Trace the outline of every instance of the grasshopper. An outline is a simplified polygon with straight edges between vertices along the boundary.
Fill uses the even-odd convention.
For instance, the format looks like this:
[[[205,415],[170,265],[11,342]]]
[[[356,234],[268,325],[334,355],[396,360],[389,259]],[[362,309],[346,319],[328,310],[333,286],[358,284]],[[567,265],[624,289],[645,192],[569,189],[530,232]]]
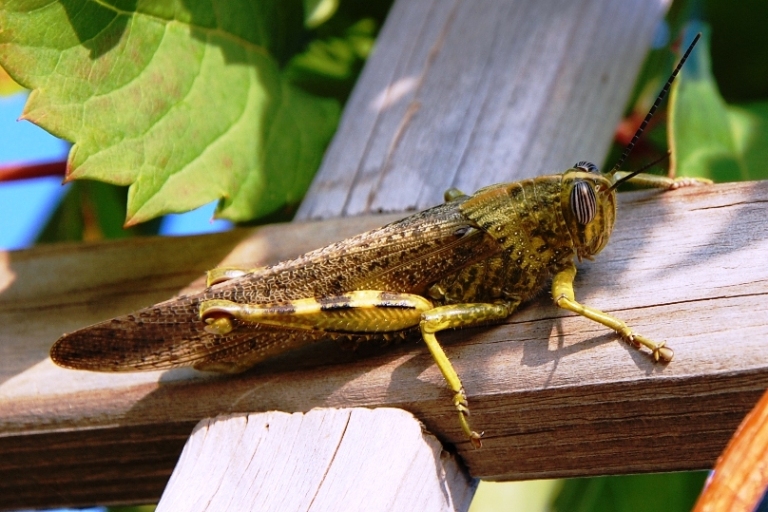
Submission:
[[[554,304],[609,327],[635,348],[647,348],[655,362],[670,362],[673,350],[632,331],[623,321],[576,301],[574,291],[575,259],[590,259],[606,246],[616,218],[616,186],[627,181],[650,187],[669,189],[708,182],[704,180],[667,178],[638,172],[629,173],[618,171],[695,45],[698,36],[687,50],[618,163],[608,172],[600,172],[593,163],[580,162],[563,173],[486,187],[469,196],[453,188],[445,194],[445,203],[404,219],[272,266],[254,269],[220,268],[209,271],[206,290],[180,297],[64,335],[51,347],[51,360],[63,367],[96,371],[136,371],[191,366],[202,371],[239,373],[273,356],[318,341],[333,339],[358,343],[372,339],[404,338],[420,334],[451,390],[463,433],[477,447],[482,435],[470,427],[467,397],[460,379],[435,336],[443,330],[499,323],[512,314],[519,305],[542,291],[550,280]]]

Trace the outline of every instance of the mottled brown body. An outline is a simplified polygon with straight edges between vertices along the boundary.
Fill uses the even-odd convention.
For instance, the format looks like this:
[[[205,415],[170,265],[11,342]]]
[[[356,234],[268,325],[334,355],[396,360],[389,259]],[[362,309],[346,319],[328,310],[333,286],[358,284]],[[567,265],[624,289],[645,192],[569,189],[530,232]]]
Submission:
[[[488,187],[383,227],[328,246],[299,257],[214,286],[198,294],[183,296],[65,335],[52,347],[51,356],[56,363],[66,367],[99,371],[135,371],[187,366],[224,371],[240,371],[272,356],[323,339],[345,337],[357,342],[385,336],[350,332],[330,332],[247,323],[235,320],[232,332],[223,336],[206,332],[198,311],[201,303],[215,298],[245,304],[285,304],[295,299],[335,297],[354,290],[376,290],[424,295],[438,305],[468,302],[507,302],[513,307],[541,291],[555,270],[575,256],[590,256],[608,240],[603,227],[593,229],[604,238],[595,248],[584,243],[593,236],[568,222],[567,188],[572,179],[585,179],[607,186],[610,182],[598,175],[581,172],[568,173]],[[615,200],[606,212],[612,228]]]

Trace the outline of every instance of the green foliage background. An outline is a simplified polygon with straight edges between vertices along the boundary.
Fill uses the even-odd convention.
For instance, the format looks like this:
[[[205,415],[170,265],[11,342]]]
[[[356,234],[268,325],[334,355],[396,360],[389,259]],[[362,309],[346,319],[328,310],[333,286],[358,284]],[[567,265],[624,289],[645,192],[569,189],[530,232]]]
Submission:
[[[119,229],[145,223],[167,213],[184,212],[218,199],[217,217],[242,223],[262,219],[288,218],[304,195],[338,123],[340,111],[373,44],[390,4],[389,0],[360,3],[325,0],[274,0],[213,2],[174,0],[92,2],[88,0],[7,0],[0,9],[0,63],[17,82],[33,90],[21,116],[74,143],[68,159],[67,180],[78,180],[41,236],[41,241],[111,238],[156,232],[158,222],[130,230]],[[126,192],[83,180],[129,188]]]
[[[749,0],[735,4],[721,0],[696,1],[687,0],[674,2],[667,17],[669,33],[672,40],[679,36],[684,47],[698,31],[704,34],[673,86],[666,109],[656,115],[625,168],[636,169],[664,154],[668,148],[671,152],[670,171],[679,175],[706,177],[719,182],[763,179],[768,178],[768,168],[765,164],[768,153],[768,67],[764,64],[768,51],[768,40],[760,36],[768,11],[768,3],[757,0]],[[627,115],[639,117],[645,114],[680,56],[666,46],[651,51],[637,82]],[[618,144],[606,161],[614,162],[624,145]]]

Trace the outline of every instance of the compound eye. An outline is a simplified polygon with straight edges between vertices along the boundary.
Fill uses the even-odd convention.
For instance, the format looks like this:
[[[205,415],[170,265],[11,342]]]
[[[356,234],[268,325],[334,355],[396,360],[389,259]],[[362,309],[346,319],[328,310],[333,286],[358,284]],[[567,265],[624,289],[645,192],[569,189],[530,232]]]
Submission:
[[[595,217],[597,207],[596,202],[596,196],[593,188],[586,181],[577,181],[570,193],[570,208],[576,219],[579,224],[584,225],[588,224]]]
[[[595,174],[600,174],[597,166],[591,162],[585,161],[580,161],[573,167],[588,172]]]

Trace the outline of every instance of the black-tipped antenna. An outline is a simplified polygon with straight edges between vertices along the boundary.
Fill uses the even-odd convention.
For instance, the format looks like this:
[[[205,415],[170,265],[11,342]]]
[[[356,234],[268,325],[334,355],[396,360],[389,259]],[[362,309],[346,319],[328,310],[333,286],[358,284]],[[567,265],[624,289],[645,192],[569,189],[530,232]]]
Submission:
[[[619,180],[618,180],[610,187],[605,192],[610,192],[615,189],[622,184],[626,182],[635,176],[643,172],[665,160],[670,157],[670,153],[668,150],[664,155],[639,169],[628,174]]]
[[[676,77],[701,36],[701,33],[698,33],[693,40],[683,55],[681,59],[657,97],[654,103],[630,142],[625,148],[619,159],[609,173],[613,175],[623,164],[650,121],[661,102],[667,94],[672,83]]]

